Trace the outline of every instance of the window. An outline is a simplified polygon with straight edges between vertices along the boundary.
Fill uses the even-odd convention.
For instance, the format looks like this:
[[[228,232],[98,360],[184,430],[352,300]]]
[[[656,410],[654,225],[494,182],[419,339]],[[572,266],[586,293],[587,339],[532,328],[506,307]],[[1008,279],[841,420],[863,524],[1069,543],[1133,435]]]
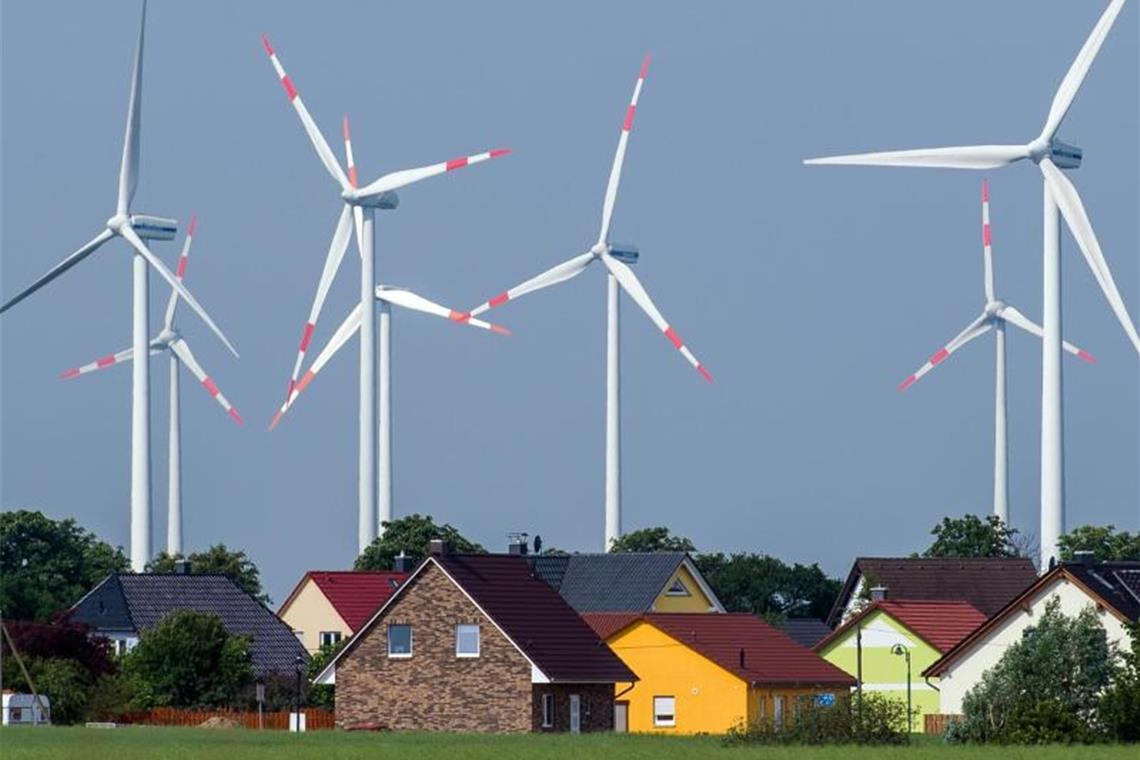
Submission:
[[[389,624],[387,629],[388,633],[388,656],[391,658],[411,658],[413,650],[412,627],[406,624]]]
[[[299,629],[293,629],[293,633],[299,641],[304,642],[304,631]]]
[[[480,627],[476,624],[458,624],[456,627],[456,656],[460,658],[475,658],[479,657],[480,651]]]
[[[675,726],[675,698],[672,696],[655,696],[653,699],[653,725],[656,727],[668,727]]]
[[[784,696],[774,696],[774,707],[773,724],[778,728],[782,727],[784,722]]]
[[[676,578],[666,591],[666,596],[690,596],[690,592],[680,578]]]
[[[544,693],[541,698],[542,714],[542,727],[546,728],[550,728],[554,726],[554,693]]]
[[[339,631],[322,631],[319,635],[319,644],[321,648],[339,643],[342,638],[342,633]]]
[[[123,656],[129,651],[129,642],[123,639],[116,639],[114,642],[114,651],[116,655]]]

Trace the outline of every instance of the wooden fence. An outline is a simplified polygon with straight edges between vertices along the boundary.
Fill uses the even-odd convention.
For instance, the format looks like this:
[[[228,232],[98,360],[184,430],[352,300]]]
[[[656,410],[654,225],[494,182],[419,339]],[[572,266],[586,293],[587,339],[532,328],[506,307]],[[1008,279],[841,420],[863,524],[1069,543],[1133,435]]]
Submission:
[[[255,729],[259,728],[259,717],[257,711],[243,711],[220,709],[213,710],[201,709],[152,708],[152,709],[120,716],[117,722],[123,724],[172,726],[198,726],[212,718],[221,718],[235,721],[244,728]],[[306,730],[325,730],[334,728],[334,714],[326,710],[305,708]],[[287,730],[289,725],[289,711],[271,712],[267,711],[262,714],[262,726],[268,730]]]
[[[924,732],[927,734],[939,735],[943,734],[950,723],[963,717],[961,714],[939,714],[929,713],[924,715]]]

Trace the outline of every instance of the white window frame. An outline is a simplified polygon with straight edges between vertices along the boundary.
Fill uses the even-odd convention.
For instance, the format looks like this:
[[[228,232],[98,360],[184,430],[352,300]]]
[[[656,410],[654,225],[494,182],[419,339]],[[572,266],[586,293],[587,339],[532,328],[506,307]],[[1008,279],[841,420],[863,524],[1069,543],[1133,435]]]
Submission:
[[[471,659],[480,657],[481,651],[481,628],[479,624],[468,624],[460,623],[456,625],[455,652],[457,658]],[[470,629],[474,629],[476,646],[474,652],[464,652],[460,650],[460,631],[465,628]]]
[[[555,695],[551,692],[546,692],[541,695],[542,717],[541,728],[553,728],[555,715]]]
[[[676,727],[676,700],[675,696],[669,695],[655,695],[652,702],[653,716],[653,727]],[[670,714],[668,718],[661,718],[666,713],[658,708],[659,701],[668,700],[671,704],[672,708],[669,712]]]
[[[414,648],[414,632],[411,624],[401,623],[389,623],[386,630],[387,634],[388,658],[393,659],[408,659],[413,656]],[[398,627],[407,628],[409,636],[408,641],[408,647],[409,651],[405,653],[392,651],[392,642],[391,631],[393,627]]]
[[[318,646],[323,649],[325,646],[338,644],[343,638],[343,633],[340,631],[320,631],[318,638]],[[326,637],[330,638],[328,642],[325,641]]]
[[[683,597],[688,597],[692,595],[684,581],[678,576],[674,580],[670,585],[665,592],[666,596]],[[681,589],[677,589],[678,585]]]

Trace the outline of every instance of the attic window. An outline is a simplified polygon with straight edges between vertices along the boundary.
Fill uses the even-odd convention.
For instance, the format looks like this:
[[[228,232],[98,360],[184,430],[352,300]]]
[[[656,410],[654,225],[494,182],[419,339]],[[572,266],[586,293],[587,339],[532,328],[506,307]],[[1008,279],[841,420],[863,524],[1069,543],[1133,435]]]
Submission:
[[[691,596],[690,592],[680,578],[676,578],[666,591],[666,596]]]

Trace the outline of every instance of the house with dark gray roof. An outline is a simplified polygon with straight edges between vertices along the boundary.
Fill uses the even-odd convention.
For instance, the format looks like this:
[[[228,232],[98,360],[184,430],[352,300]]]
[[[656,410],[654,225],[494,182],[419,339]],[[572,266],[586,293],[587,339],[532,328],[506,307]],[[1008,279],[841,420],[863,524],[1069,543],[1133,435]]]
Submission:
[[[543,580],[561,595],[577,612],[724,612],[724,607],[686,552],[657,552],[554,555],[531,555],[526,557],[535,575]]]
[[[810,649],[833,632],[822,620],[815,618],[786,618],[773,624],[795,642]]]
[[[301,656],[307,662],[308,654],[290,628],[262,603],[240,588],[227,576],[219,574],[158,573],[148,574],[116,573],[107,577],[74,605],[68,613],[69,620],[89,627],[93,633],[110,639],[117,653],[126,652],[138,642],[141,635],[152,629],[172,611],[189,610],[218,616],[227,633],[250,637],[252,665],[255,677],[293,673],[297,657]]]

